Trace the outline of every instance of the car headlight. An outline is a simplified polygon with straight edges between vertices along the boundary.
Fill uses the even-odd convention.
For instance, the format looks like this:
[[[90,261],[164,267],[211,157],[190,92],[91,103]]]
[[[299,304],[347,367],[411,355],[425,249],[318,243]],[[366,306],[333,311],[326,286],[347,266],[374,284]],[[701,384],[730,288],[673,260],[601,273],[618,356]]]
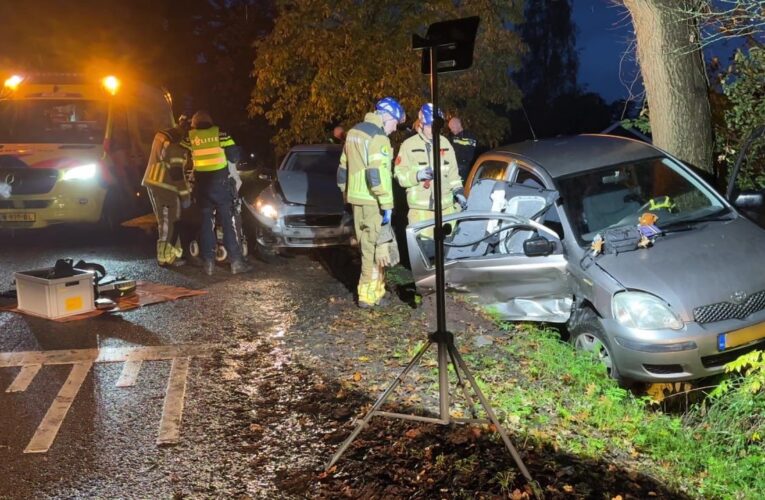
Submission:
[[[256,210],[263,216],[275,220],[278,218],[278,212],[274,206],[268,203],[264,203],[261,199],[257,199],[255,205]]]
[[[614,317],[621,325],[631,328],[650,330],[668,329],[679,330],[684,326],[682,320],[676,316],[665,302],[653,295],[642,292],[623,292],[615,295],[612,300],[612,308]]]
[[[87,180],[95,177],[97,171],[97,167],[95,163],[91,163],[78,166],[64,170],[62,176],[62,180],[66,181],[75,180]]]

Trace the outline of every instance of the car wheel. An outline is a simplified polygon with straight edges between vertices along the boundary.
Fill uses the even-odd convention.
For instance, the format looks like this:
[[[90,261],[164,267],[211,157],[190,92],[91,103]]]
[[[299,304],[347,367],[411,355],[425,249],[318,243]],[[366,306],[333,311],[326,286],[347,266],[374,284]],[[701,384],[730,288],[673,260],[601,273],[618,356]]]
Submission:
[[[591,352],[605,366],[610,376],[621,383],[626,382],[621,376],[617,366],[615,366],[609,343],[606,334],[594,313],[588,311],[581,315],[578,321],[569,327],[570,337],[570,342],[577,351]]]
[[[217,244],[216,247],[215,256],[215,260],[218,262],[224,262],[228,256],[226,248],[221,244]]]

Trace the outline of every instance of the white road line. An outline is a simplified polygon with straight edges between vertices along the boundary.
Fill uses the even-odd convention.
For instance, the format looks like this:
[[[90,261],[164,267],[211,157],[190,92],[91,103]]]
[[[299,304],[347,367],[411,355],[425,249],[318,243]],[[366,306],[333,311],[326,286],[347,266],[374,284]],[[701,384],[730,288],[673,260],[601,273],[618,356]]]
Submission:
[[[124,363],[119,379],[116,384],[116,387],[127,387],[134,386],[141,368],[143,361],[139,360],[129,360]]]
[[[159,434],[156,442],[158,445],[167,444],[174,444],[179,441],[180,431],[180,427],[184,404],[187,376],[189,367],[190,357],[173,359],[163,406],[163,410],[159,428]]]
[[[38,427],[34,435],[25,449],[23,453],[46,453],[55,439],[62,423],[71,405],[93,364],[92,360],[74,364],[68,377]]]
[[[147,346],[120,348],[112,348],[45,351],[35,351],[0,353],[0,368],[43,364],[41,365],[72,364],[89,361],[98,363],[131,361],[135,360],[150,361],[172,359],[179,357],[210,357],[213,346],[209,345],[165,345],[163,346]]]
[[[6,390],[7,393],[22,392],[26,390],[43,365],[39,364],[31,364],[22,366],[21,369],[14,380]]]

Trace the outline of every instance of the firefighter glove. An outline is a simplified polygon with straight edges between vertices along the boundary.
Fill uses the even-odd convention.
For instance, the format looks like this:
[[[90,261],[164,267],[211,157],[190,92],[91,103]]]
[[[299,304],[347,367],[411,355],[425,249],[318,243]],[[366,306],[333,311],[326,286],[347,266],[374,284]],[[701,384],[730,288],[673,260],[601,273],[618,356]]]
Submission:
[[[382,225],[386,225],[390,223],[392,214],[392,209],[386,209],[381,211],[382,219]]]
[[[427,167],[422,169],[417,172],[417,180],[422,182],[423,181],[433,180],[434,174],[433,170],[431,167]]]
[[[454,191],[454,198],[455,200],[460,206],[463,211],[467,209],[468,203],[467,205],[467,200],[464,194],[464,190],[461,188]]]

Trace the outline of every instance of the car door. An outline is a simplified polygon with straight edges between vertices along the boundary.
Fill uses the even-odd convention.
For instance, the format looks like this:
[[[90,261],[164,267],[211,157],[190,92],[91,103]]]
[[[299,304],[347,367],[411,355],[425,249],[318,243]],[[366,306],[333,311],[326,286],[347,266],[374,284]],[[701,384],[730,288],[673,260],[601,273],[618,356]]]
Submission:
[[[483,179],[474,184],[467,211],[443,217],[452,229],[444,244],[445,265],[444,270],[446,287],[466,294],[476,302],[488,307],[504,319],[543,321],[561,323],[567,321],[570,314],[572,295],[567,278],[567,261],[560,238],[556,232],[528,216],[538,214],[540,206],[556,211],[553,201],[557,198],[557,192],[488,179]],[[432,236],[433,220],[408,226],[407,231],[407,243],[412,271],[419,292],[425,295],[435,290],[435,244]],[[529,256],[524,253],[524,241],[538,236],[552,242],[554,248],[550,254],[541,256]]]

